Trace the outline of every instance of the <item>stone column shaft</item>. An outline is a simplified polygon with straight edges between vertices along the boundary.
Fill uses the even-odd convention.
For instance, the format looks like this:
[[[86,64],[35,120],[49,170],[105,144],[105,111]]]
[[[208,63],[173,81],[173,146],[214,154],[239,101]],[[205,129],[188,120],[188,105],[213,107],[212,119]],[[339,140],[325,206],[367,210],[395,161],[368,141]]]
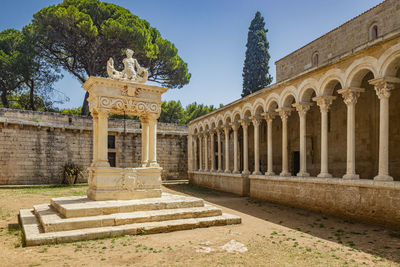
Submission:
[[[232,123],[231,125],[233,129],[234,137],[234,168],[233,173],[239,173],[238,164],[238,130],[240,126],[238,123]]]
[[[320,97],[315,97],[312,99],[318,103],[316,104],[320,107],[321,117],[321,170],[319,175],[318,173],[318,177],[323,178],[329,178],[333,176],[329,173],[328,166],[328,115],[329,109],[332,103],[336,98],[335,96],[322,96]]]
[[[146,118],[142,118],[141,120],[142,128],[142,137],[141,135],[142,142],[142,146],[141,150],[142,156],[142,166],[145,167],[148,165],[149,161],[149,124]]]
[[[104,112],[100,112],[99,114],[98,112],[98,119],[97,130],[98,134],[97,141],[97,161],[95,165],[97,167],[109,167],[110,165],[108,161],[108,114]]]
[[[225,138],[225,173],[230,173],[229,158],[229,132],[230,128],[229,126],[225,126],[224,128]]]
[[[157,162],[157,120],[154,118],[149,118],[149,144],[148,162],[148,166],[153,167],[159,167],[158,163]]]
[[[92,111],[93,121],[93,155],[92,166],[96,166],[95,165],[98,159],[98,122],[98,114],[93,112]]]
[[[197,172],[198,168],[198,150],[197,141],[198,137],[195,135],[193,139],[194,143],[193,146],[194,144],[194,170],[196,170]]]
[[[275,110],[279,113],[282,121],[282,171],[279,176],[291,176],[290,172],[288,170],[288,157],[287,136],[287,123],[288,117],[289,117],[292,110],[291,108],[283,108]]]
[[[248,161],[248,129],[249,121],[247,120],[242,120],[243,136],[243,169],[242,173],[245,174],[249,174]]]
[[[306,140],[306,119],[307,111],[310,109],[311,103],[298,103],[293,105],[296,109],[298,111],[300,124],[300,169],[298,174],[297,172],[297,176],[304,177],[308,177],[310,173],[307,173],[307,169],[306,165],[307,161]]]
[[[269,112],[263,114],[267,123],[267,171],[265,174],[265,175],[270,176],[276,175],[275,174],[273,171],[273,147],[272,128],[273,118],[274,120],[276,114],[273,112]]]
[[[205,133],[203,139],[204,137],[204,159],[205,163],[204,166],[205,164],[204,170],[207,171],[208,171],[208,138],[207,133]]]
[[[256,116],[252,116],[254,117],[251,117],[253,123],[254,129],[254,160],[255,158],[254,166],[254,170],[253,174],[256,175],[261,175],[260,168],[260,164],[259,147],[260,145],[259,130],[261,122],[261,118]]]
[[[393,177],[390,176],[389,171],[389,98],[391,94],[391,90],[395,89],[396,85],[400,84],[400,79],[395,77],[385,77],[368,81],[375,86],[376,93],[380,101],[380,114],[379,137],[379,156],[378,175],[374,177],[374,180],[387,181],[393,181]]]
[[[198,154],[199,158],[199,171],[202,171],[203,170],[202,157],[203,153],[202,138],[201,133],[198,137],[199,143],[198,141],[199,145],[199,156]]]
[[[218,145],[217,143],[218,155],[218,172],[223,172],[222,167],[222,162],[221,145],[221,133],[220,129],[217,129],[217,139]]]
[[[211,157],[211,171],[214,172],[215,170],[215,147],[214,132],[212,131],[210,131],[210,139],[211,153],[210,151]]]
[[[347,89],[342,89],[337,92],[341,94],[347,107],[347,164],[346,173],[343,177],[343,179],[359,179],[359,175],[355,171],[355,106],[357,102],[358,96],[359,98],[361,92],[364,92],[364,89],[360,88],[345,88]]]

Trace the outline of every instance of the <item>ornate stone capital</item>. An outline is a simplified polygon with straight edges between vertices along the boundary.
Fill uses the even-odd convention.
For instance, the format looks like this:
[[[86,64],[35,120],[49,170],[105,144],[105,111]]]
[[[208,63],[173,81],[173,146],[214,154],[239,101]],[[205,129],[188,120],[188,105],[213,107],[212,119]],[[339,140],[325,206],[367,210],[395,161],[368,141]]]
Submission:
[[[248,119],[242,119],[241,118],[240,123],[243,129],[247,129],[250,124],[250,120]]]
[[[225,134],[228,134],[231,128],[230,124],[225,124],[224,126],[223,124],[223,129]]]
[[[400,79],[396,77],[382,77],[384,78],[379,78],[371,80],[368,80],[370,84],[374,85],[376,93],[379,99],[385,98],[389,98],[391,94],[391,92],[390,91],[395,89],[400,83]]]
[[[261,123],[262,119],[262,117],[257,115],[255,116],[251,116],[250,118],[252,122],[254,127],[259,127]]]
[[[260,114],[263,115],[266,121],[268,122],[272,122],[275,117],[278,114],[275,112],[267,112]]]
[[[347,106],[356,104],[361,92],[362,93],[366,90],[362,88],[357,88],[351,87],[353,88],[347,88],[338,90],[338,93],[341,94],[344,100],[344,102]]]
[[[306,102],[302,102],[300,103],[296,103],[291,105],[295,108],[296,108],[297,112],[298,112],[300,117],[305,116],[307,112],[308,110],[309,112],[309,110],[312,105],[312,103]]]
[[[233,130],[234,131],[238,131],[239,127],[240,127],[240,123],[238,122],[234,122],[230,124]]]
[[[315,97],[311,100],[315,101],[320,108],[320,111],[325,113],[328,112],[331,105],[334,99],[335,101],[336,97],[337,96],[318,96],[320,97]]]
[[[294,109],[292,108],[286,107],[284,108],[276,109],[276,113],[277,111],[280,117],[281,117],[282,121],[287,120],[291,113]]]

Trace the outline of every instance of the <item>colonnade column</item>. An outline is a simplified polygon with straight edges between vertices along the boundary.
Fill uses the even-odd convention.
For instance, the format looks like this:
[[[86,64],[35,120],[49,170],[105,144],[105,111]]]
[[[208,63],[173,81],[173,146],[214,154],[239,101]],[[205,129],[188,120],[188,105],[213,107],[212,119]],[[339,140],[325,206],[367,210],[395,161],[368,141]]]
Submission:
[[[243,169],[242,173],[245,174],[249,174],[248,161],[248,131],[249,121],[245,119],[241,120],[241,122],[243,130]]]
[[[94,112],[90,112],[92,113],[93,121],[93,158],[91,166],[95,166],[98,159],[98,138],[97,134],[98,130],[98,114]]]
[[[214,172],[215,170],[215,147],[214,142],[215,144],[214,135],[214,131],[212,130],[209,131],[210,137],[210,144],[211,148],[210,152],[211,156],[211,171]]]
[[[204,140],[204,158],[205,164],[204,171],[208,171],[208,133],[207,130],[204,134],[203,138]]]
[[[370,84],[374,85],[377,95],[380,101],[380,114],[379,137],[379,162],[378,175],[374,177],[374,180],[387,181],[393,181],[393,177],[390,176],[389,171],[389,98],[391,94],[391,90],[395,89],[396,84],[400,84],[400,79],[395,77],[384,77],[369,81]]]
[[[108,161],[108,114],[105,112],[98,112],[97,133],[98,131],[97,146],[96,150],[97,152],[97,160],[95,164],[93,164],[97,167],[109,167],[110,165]]]
[[[197,161],[198,157],[197,156],[197,141],[198,137],[199,136],[195,135],[193,137],[193,142],[194,158],[194,162],[193,167],[197,172],[199,169],[199,167]]]
[[[141,135],[142,143],[141,153],[142,159],[142,167],[146,167],[148,165],[149,161],[149,123],[147,118],[146,117],[142,117],[141,119],[140,117],[142,129],[142,137]]]
[[[336,96],[321,96],[319,97],[314,97],[312,101],[316,101],[318,106],[319,106],[321,114],[321,170],[319,175],[318,173],[318,177],[323,178],[329,178],[333,176],[329,173],[328,164],[328,115],[329,109],[332,103],[336,98]]]
[[[234,168],[233,173],[239,173],[238,164],[238,130],[240,126],[240,124],[236,122],[235,122],[231,124],[233,130],[234,136]]]
[[[287,121],[293,109],[291,108],[283,108],[275,110],[279,113],[282,121],[282,171],[279,176],[291,176],[291,174],[288,170],[288,157],[287,136]]]
[[[297,176],[302,177],[306,177],[311,176],[307,172],[306,161],[307,163],[306,142],[306,118],[307,112],[310,108],[312,104],[313,103],[297,103],[292,105],[296,108],[297,112],[298,110],[300,125],[300,141],[300,169],[298,173],[297,172]]]
[[[199,162],[199,166],[198,170],[200,171],[204,170],[201,168],[203,168],[202,163],[202,153],[203,155],[202,151],[203,147],[202,149],[202,134],[199,134],[198,137],[198,143],[199,151],[198,149],[199,155],[198,154]]]
[[[149,145],[148,162],[148,166],[153,167],[159,167],[159,165],[157,162],[157,117],[153,116],[149,116],[151,117],[148,117],[149,131]]]
[[[230,173],[229,158],[229,135],[230,127],[229,125],[225,125],[224,127],[225,139],[225,173]]]
[[[273,156],[272,137],[272,127],[273,119],[275,118],[276,114],[277,113],[271,112],[266,112],[268,113],[263,113],[264,117],[267,122],[267,171],[265,174],[265,175],[270,176],[276,175],[275,174],[273,171]]]
[[[217,143],[218,155],[218,172],[223,172],[222,167],[222,163],[221,146],[221,131],[218,127],[216,130],[217,135],[217,139],[218,145]]]
[[[341,94],[347,107],[347,164],[346,173],[343,177],[343,179],[359,179],[359,175],[355,171],[355,107],[357,100],[360,95],[360,93],[366,91],[361,88],[346,88],[344,89],[338,90],[338,93]]]
[[[261,118],[257,116],[252,116],[251,119],[253,123],[254,129],[254,161],[255,159],[254,166],[254,170],[253,174],[256,175],[261,175],[260,168],[259,145],[260,144],[259,135],[259,127],[261,122]]]

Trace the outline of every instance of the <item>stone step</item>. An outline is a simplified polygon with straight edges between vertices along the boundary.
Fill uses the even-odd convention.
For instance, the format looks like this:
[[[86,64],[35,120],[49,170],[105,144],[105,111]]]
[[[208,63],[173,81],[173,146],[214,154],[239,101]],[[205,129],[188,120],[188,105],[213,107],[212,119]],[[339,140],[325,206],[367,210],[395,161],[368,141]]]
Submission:
[[[104,215],[116,213],[121,213],[141,211],[183,208],[200,207],[204,206],[204,200],[197,198],[171,194],[163,192],[160,198],[137,199],[131,200],[119,200],[97,201],[91,200],[84,196],[61,197],[51,199],[51,205],[66,218]]]
[[[124,225],[82,229],[56,232],[43,233],[39,221],[35,215],[33,209],[26,209],[24,210],[20,210],[19,217],[25,237],[26,246],[42,245],[47,244],[70,242],[112,237],[124,235],[149,234],[182,230],[204,227],[237,224],[241,223],[241,218],[237,216],[223,213],[222,215],[209,217],[162,221],[160,222],[151,222],[128,224]]]
[[[132,212],[128,213],[117,213],[113,214],[83,217],[79,217],[65,218],[48,204],[34,206],[34,212],[39,220],[40,223],[43,228],[44,232],[52,232],[72,230],[88,228],[115,226],[127,224],[173,220],[205,217],[218,216],[222,215],[222,211],[218,208],[208,205],[201,207],[156,210]]]

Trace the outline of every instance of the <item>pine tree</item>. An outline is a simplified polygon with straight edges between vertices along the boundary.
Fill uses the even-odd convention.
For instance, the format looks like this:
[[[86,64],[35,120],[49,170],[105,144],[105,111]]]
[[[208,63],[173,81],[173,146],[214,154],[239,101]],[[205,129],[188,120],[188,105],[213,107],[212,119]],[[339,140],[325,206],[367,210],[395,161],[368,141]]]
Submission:
[[[266,32],[264,18],[262,17],[260,12],[257,12],[254,18],[251,22],[249,29],[246,47],[247,47],[243,71],[243,86],[242,97],[264,88],[272,82],[272,77],[269,73],[269,67],[268,65],[270,57],[268,50],[269,48],[269,44],[266,37]]]

